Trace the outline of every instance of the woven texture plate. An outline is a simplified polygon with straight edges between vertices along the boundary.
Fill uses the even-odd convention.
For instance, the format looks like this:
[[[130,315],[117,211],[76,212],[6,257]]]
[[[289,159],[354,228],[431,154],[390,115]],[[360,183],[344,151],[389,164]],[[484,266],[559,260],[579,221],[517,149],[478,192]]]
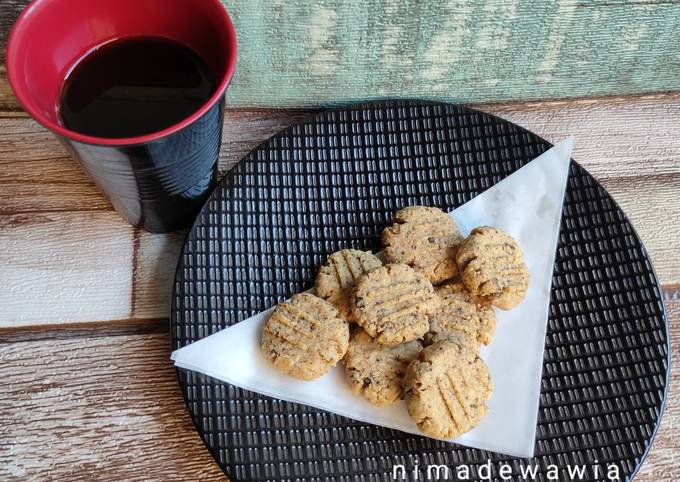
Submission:
[[[665,398],[668,370],[668,332],[659,287],[646,251],[625,216],[605,190],[579,164],[571,163],[555,266],[545,351],[535,456],[532,460],[515,459],[366,424],[302,405],[276,400],[189,371],[177,371],[190,414],[212,455],[232,481],[391,481],[395,463],[419,472],[419,480],[427,480],[427,465],[469,466],[474,481],[479,467],[491,459],[495,481],[501,464],[508,463],[517,479],[522,466],[539,465],[537,480],[546,481],[548,465],[588,464],[585,480],[605,479],[607,463],[617,464],[623,481],[631,479],[647,453],[659,422]],[[366,104],[324,112],[284,131],[253,151],[223,179],[197,218],[184,247],[176,274],[171,320],[174,350],[251,316],[312,285],[316,270],[330,253],[344,247],[378,250],[380,234],[398,208],[417,203],[451,210],[480,193],[550,148],[549,144],[530,132],[487,114],[452,105],[402,101]]]

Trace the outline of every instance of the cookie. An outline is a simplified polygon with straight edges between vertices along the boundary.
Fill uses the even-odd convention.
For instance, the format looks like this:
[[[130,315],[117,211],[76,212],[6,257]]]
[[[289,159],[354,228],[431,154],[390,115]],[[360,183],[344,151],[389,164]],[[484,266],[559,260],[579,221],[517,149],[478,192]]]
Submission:
[[[352,289],[358,279],[368,272],[382,265],[381,260],[371,253],[352,249],[344,249],[330,255],[326,261],[320,268],[317,274],[315,286],[315,291],[318,296],[330,302],[337,308],[341,315],[347,319],[351,318],[350,297]]]
[[[402,380],[409,363],[418,355],[422,348],[421,342],[415,340],[391,347],[384,346],[376,342],[362,329],[358,329],[351,336],[348,349],[344,359],[345,372],[353,393],[357,395],[361,394],[372,404],[380,406],[392,404],[403,398]]]
[[[523,300],[528,288],[529,274],[520,248],[513,238],[499,229],[488,227],[478,227],[459,245],[456,258],[460,272],[460,276],[465,285],[473,296],[484,303],[493,305],[505,310],[512,309]]]
[[[382,239],[385,247],[384,254],[387,263],[403,263],[423,273],[435,285],[453,277],[457,271],[457,266],[455,260],[456,249],[462,238],[453,219],[446,213],[436,208],[420,206],[411,206],[398,211],[395,215],[394,224],[383,231]]]
[[[336,308],[325,300],[308,293],[295,294],[289,301],[281,303],[275,308],[264,327],[261,342],[263,354],[278,370],[299,379],[310,380],[317,378],[342,359],[347,349],[349,340],[349,325],[339,314]]]
[[[477,355],[456,343],[441,341],[423,349],[417,358],[409,365],[404,378],[405,398],[409,414],[423,433],[429,436],[440,439],[452,439],[472,429],[484,416],[487,410],[485,402],[490,398],[492,391],[492,384],[487,367]]]
[[[495,328],[495,313],[491,307],[477,304],[463,284],[456,281],[439,286],[435,290],[441,301],[441,307],[429,316],[430,330],[424,339],[428,344],[447,339],[451,335],[462,336],[474,345],[478,343],[488,345],[491,341]]]
[[[352,297],[352,318],[372,337],[380,344],[391,346],[419,338],[429,331],[428,315],[437,308],[439,301],[434,292],[433,286],[424,275],[403,264],[389,264],[373,270],[357,281]]]

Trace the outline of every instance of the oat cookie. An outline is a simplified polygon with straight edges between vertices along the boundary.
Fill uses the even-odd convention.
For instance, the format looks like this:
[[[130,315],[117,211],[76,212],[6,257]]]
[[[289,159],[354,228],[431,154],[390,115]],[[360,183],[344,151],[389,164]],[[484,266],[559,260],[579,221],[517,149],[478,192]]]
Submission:
[[[472,429],[483,417],[487,410],[485,403],[490,397],[492,392],[492,384],[486,365],[477,355],[455,343],[441,341],[422,350],[418,357],[409,365],[404,380],[405,397],[409,413],[423,433],[432,437],[442,439],[452,439]]]
[[[351,291],[358,279],[368,272],[382,265],[381,260],[371,253],[353,249],[343,249],[330,255],[326,261],[320,268],[316,277],[315,290],[317,295],[333,304],[344,318],[348,319],[351,317],[350,299]]]
[[[490,344],[495,328],[495,313],[491,307],[477,304],[465,286],[461,282],[455,281],[438,286],[435,290],[441,301],[441,307],[430,315],[430,330],[425,338],[427,343],[432,343],[443,340],[453,335],[462,336],[470,341],[474,345],[480,343],[486,345]]]
[[[352,297],[352,309],[353,319],[372,337],[380,344],[391,346],[422,337],[429,329],[428,315],[438,306],[439,301],[434,292],[434,288],[424,275],[403,264],[389,264],[373,270],[357,281]]]
[[[357,395],[361,394],[372,404],[380,406],[392,404],[403,398],[402,380],[409,363],[418,355],[422,348],[421,342],[415,340],[391,347],[378,344],[362,329],[358,329],[351,336],[348,349],[344,359],[345,371],[353,393]]]
[[[458,270],[455,260],[456,248],[463,238],[459,232],[453,219],[446,213],[437,208],[421,206],[411,206],[398,211],[395,215],[394,224],[383,231],[382,237],[385,248],[384,253],[386,262],[393,263],[404,263],[421,272],[434,284],[438,284],[454,276]]]
[[[347,350],[349,339],[349,324],[339,316],[337,309],[324,300],[308,293],[295,294],[290,301],[281,303],[276,307],[267,321],[263,330],[261,343],[263,354],[278,370],[299,379],[312,380],[322,375],[342,358]]]
[[[528,288],[529,274],[520,248],[512,237],[498,229],[490,227],[477,227],[470,234],[459,246],[456,257],[462,280],[473,296],[484,303],[491,304],[505,310],[512,309],[523,300]]]

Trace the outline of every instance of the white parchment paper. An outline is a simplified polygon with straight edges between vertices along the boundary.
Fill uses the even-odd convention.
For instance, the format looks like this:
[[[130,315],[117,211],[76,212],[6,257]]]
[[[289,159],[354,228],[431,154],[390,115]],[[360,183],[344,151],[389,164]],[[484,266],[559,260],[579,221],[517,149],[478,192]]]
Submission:
[[[549,306],[552,274],[572,145],[571,139],[566,139],[500,182],[451,213],[464,236],[476,226],[487,225],[503,229],[515,238],[523,250],[530,274],[530,285],[525,301],[512,311],[497,310],[497,327],[492,344],[482,348],[481,355],[489,367],[494,384],[494,390],[486,417],[474,429],[452,441],[464,445],[520,457],[533,457],[545,337]],[[335,367],[322,377],[310,382],[300,381],[276,371],[260,353],[261,330],[271,309],[171,353],[176,366],[205,374],[237,386],[273,397],[316,407],[361,421],[422,435],[408,415],[404,401],[389,407],[374,407],[362,397],[352,394],[340,367]]]

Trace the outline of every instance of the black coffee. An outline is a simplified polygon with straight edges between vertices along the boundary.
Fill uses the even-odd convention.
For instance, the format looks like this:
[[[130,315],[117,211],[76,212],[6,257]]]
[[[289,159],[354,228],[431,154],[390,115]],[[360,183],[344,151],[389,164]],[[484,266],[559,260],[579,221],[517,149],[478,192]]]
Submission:
[[[200,56],[183,44],[166,38],[151,36],[137,36],[111,42],[99,48],[79,62],[64,82],[60,102],[60,115],[65,127],[80,133],[97,137],[112,138],[134,137],[162,130],[188,117],[210,98],[215,88],[215,81],[210,69]]]

